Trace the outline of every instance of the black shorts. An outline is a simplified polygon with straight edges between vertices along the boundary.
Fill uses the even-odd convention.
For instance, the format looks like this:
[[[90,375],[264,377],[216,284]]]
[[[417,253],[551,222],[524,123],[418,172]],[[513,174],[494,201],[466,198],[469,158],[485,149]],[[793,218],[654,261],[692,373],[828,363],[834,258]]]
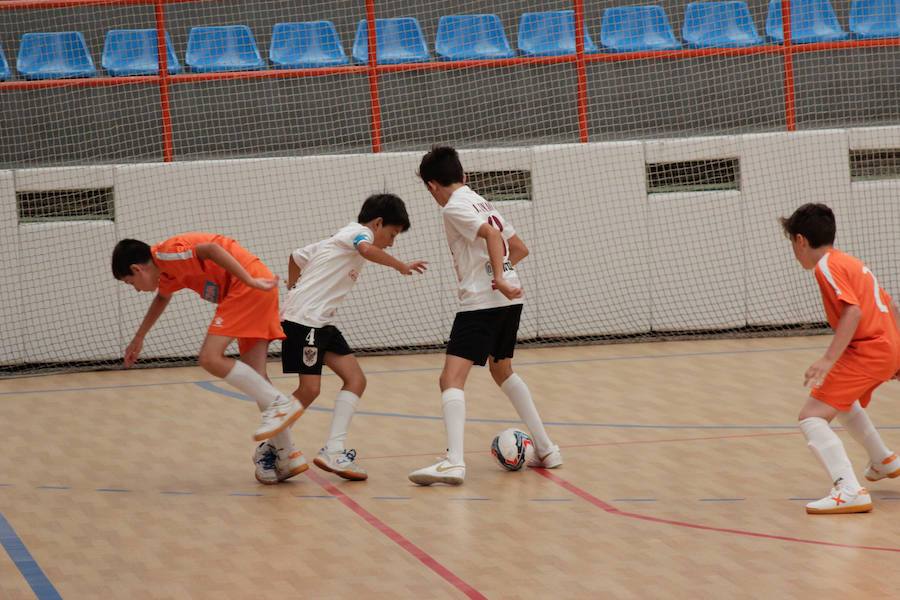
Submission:
[[[314,375],[321,375],[326,353],[330,352],[340,355],[352,354],[352,351],[340,331],[335,327],[330,325],[319,328],[310,327],[289,321],[282,321],[281,324],[286,336],[282,346],[282,367],[284,373],[296,373]]]
[[[496,361],[513,357],[523,304],[517,304],[503,307],[461,312],[456,314],[445,354],[456,356],[470,360],[475,364],[484,366],[489,355]]]

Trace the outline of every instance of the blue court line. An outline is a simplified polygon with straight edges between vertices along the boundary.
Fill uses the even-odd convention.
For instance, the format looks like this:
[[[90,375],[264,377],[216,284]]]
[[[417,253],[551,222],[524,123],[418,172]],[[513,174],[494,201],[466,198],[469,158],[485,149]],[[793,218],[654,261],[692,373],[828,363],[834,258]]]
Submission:
[[[622,355],[606,357],[575,359],[528,361],[515,362],[517,366],[546,366],[550,365],[633,360],[648,360],[713,356],[720,356],[755,353],[771,353],[822,350],[826,346],[814,346],[812,347],[749,349],[741,350],[660,354],[654,355]],[[160,382],[135,384],[119,384],[102,386],[55,388],[0,392],[0,396],[14,395],[43,394],[58,392],[87,391],[99,391],[132,388],[195,384],[202,384],[213,380]],[[368,375],[421,372],[440,372],[443,367],[417,367],[419,368],[371,370],[365,372]],[[271,379],[295,379],[296,375],[291,374],[271,377]],[[323,376],[336,376],[330,372],[323,372]]]
[[[61,597],[32,556],[5,517],[0,512],[0,542],[15,565],[33,591],[38,600],[61,600]]]
[[[0,487],[13,487],[13,484],[5,483],[0,483]]]
[[[746,498],[702,498],[698,500],[701,502],[735,502],[744,501]]]
[[[262,493],[240,492],[232,492],[228,494],[229,496],[252,497],[262,497],[263,495]]]
[[[818,498],[808,498],[792,497],[788,499],[791,501],[812,501],[820,499]]]
[[[616,499],[613,499],[612,502],[655,502],[658,500],[654,498],[620,498]]]
[[[330,495],[297,495],[294,497],[303,498],[326,499],[334,499],[337,497]]]
[[[451,497],[450,500],[459,501],[488,501],[492,498],[485,497]]]
[[[132,491],[128,489],[112,488],[98,488],[94,491],[100,492],[115,493],[128,493]]]
[[[570,502],[573,500],[570,498],[532,498],[528,501],[537,502]]]
[[[67,490],[72,489],[68,486],[46,485],[45,485],[38,486],[38,489],[59,490]]]
[[[406,497],[384,496],[375,496],[371,499],[378,500],[409,500],[412,498],[410,497]]]
[[[194,493],[190,491],[161,491],[160,494],[169,495],[191,495]]]

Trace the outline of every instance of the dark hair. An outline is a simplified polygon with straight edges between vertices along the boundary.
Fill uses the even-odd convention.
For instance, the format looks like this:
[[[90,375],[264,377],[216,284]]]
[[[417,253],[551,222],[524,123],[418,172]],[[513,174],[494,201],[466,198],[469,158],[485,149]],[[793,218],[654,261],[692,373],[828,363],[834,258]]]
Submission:
[[[113,251],[112,258],[112,271],[115,278],[120,280],[127,276],[132,275],[131,269],[131,265],[149,263],[152,259],[150,246],[142,241],[131,239],[123,239],[117,243]]]
[[[818,248],[824,245],[832,245],[835,239],[836,227],[834,213],[829,207],[821,203],[808,203],[800,206],[789,218],[781,217],[780,221],[786,236],[792,239],[796,235],[803,235],[808,241],[812,248]]]
[[[458,153],[454,148],[447,146],[435,146],[421,159],[418,175],[426,184],[435,180],[440,186],[448,186],[455,183],[463,183],[465,178],[463,168],[460,162]]]
[[[410,223],[407,211],[404,203],[401,198],[393,194],[386,193],[370,195],[365,201],[358,216],[358,223],[366,223],[378,218],[382,218],[383,225],[388,226],[392,225],[401,227],[403,232],[407,231],[410,227]]]

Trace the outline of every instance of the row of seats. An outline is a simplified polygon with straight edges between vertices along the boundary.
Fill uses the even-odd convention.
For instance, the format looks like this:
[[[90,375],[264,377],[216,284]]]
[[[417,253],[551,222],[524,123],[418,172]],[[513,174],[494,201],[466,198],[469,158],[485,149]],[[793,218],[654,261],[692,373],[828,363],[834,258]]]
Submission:
[[[94,76],[97,72],[81,32],[24,33],[15,66],[26,79],[45,79]],[[762,44],[745,1],[739,0],[688,3],[681,34],[688,48],[744,47]],[[611,7],[602,14],[600,41],[606,51],[619,52],[680,49],[682,45],[675,37],[669,19],[661,5]],[[326,21],[277,24],[273,28],[269,59],[278,68],[313,68],[350,64],[333,23]],[[191,28],[185,60],[193,72],[256,70],[266,67],[250,28],[240,25]],[[516,56],[496,15],[483,14],[441,16],[435,41],[435,52],[443,60],[497,59]],[[519,22],[518,49],[525,56],[549,56],[575,53],[574,14],[571,10],[522,14]],[[136,30],[108,31],[100,63],[113,77],[158,73],[156,29]],[[431,59],[422,31],[415,17],[376,19],[377,58],[380,65],[427,61]],[[828,0],[791,0],[792,43],[809,43],[847,39]],[[850,31],[858,38],[900,37],[900,0],[851,0]],[[776,43],[784,43],[780,0],[769,0],[766,33]],[[363,19],[358,25],[352,51],[352,60],[365,65],[368,60],[367,23]],[[174,75],[183,71],[166,32],[168,72]],[[10,68],[0,47],[0,80],[10,78]],[[600,52],[586,29],[583,46],[586,53]]]

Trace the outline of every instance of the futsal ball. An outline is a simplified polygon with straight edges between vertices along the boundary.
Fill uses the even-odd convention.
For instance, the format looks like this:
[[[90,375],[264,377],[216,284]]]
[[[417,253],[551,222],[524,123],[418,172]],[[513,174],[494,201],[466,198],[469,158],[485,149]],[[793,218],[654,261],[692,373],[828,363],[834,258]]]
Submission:
[[[521,469],[533,452],[533,441],[527,433],[517,429],[509,428],[498,434],[493,440],[490,451],[502,468],[511,471],[516,471]]]

